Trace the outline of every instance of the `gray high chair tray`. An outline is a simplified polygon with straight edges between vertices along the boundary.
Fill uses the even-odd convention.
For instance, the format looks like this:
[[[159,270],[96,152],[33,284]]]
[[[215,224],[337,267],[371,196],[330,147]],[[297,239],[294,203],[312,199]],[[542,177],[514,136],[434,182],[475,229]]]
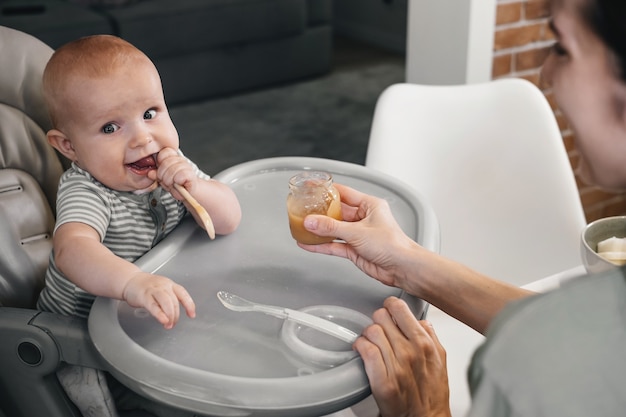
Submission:
[[[306,310],[360,332],[386,297],[393,295],[406,298],[418,318],[425,316],[427,303],[368,277],[347,260],[308,252],[298,247],[289,232],[286,208],[289,177],[305,169],[329,171],[337,182],[386,199],[403,230],[420,244],[433,251],[439,251],[438,223],[430,207],[411,189],[390,177],[359,165],[317,158],[285,157],[253,161],[230,168],[214,177],[234,188],[241,204],[243,216],[239,229],[231,235],[218,237],[213,241],[189,218],[138,262],[142,269],[169,277],[185,286],[195,300],[198,317],[189,320],[182,312],[180,322],[171,330],[164,330],[145,310],[131,308],[126,303],[101,297],[96,300],[89,318],[89,329],[93,342],[115,376],[137,392],[174,406],[210,415],[229,416],[320,416],[348,407],[369,395],[369,385],[361,360],[347,343],[298,325],[256,312],[236,312],[225,309],[215,295],[221,289],[261,303]]]

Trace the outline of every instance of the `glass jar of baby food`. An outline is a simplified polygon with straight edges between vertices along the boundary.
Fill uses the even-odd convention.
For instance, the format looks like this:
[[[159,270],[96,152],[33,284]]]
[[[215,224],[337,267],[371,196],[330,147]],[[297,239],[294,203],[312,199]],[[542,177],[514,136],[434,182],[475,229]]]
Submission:
[[[290,178],[289,183],[289,193],[287,199],[287,209],[288,213],[290,230],[293,238],[300,243],[309,244],[319,244],[333,241],[334,237],[324,237],[318,236],[306,230],[303,225],[304,218],[310,214],[317,214],[326,215],[339,220],[342,220],[340,197],[338,192],[333,185],[333,179],[330,173],[315,171],[305,171]]]

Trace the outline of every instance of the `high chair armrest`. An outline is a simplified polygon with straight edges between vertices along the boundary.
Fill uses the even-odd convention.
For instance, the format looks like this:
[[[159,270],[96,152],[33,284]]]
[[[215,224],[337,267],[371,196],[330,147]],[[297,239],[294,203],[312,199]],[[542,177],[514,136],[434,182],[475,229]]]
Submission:
[[[0,330],[2,334],[2,343],[0,343],[0,390],[3,394],[0,401],[0,408],[7,416],[18,417],[46,416],[53,417],[80,417],[79,413],[65,394],[56,377],[55,373],[62,362],[92,367],[101,368],[102,362],[91,342],[87,329],[86,320],[28,309],[0,307]]]

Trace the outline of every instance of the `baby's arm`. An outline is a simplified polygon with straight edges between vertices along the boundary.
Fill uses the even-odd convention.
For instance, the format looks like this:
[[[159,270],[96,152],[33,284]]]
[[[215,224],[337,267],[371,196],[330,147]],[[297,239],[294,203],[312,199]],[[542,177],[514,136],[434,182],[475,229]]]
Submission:
[[[158,169],[156,173],[157,178],[163,188],[170,192],[175,198],[184,202],[188,209],[190,208],[182,196],[173,187],[174,183],[184,186],[189,192],[207,211],[211,217],[217,234],[229,234],[237,228],[241,219],[241,209],[237,198],[232,189],[225,184],[215,180],[207,180],[198,178],[189,162],[174,149],[167,148],[158,153]],[[197,222],[203,227],[203,222],[198,218],[194,210],[190,210]]]
[[[97,296],[104,296],[125,301],[133,307],[143,307],[148,311],[167,329],[172,328],[179,320],[181,303],[190,317],[195,317],[195,305],[190,295],[182,286],[165,277],[142,272],[136,265],[117,256],[100,242],[99,235],[93,228],[83,223],[70,222],[61,225],[55,232],[53,240],[56,265],[68,279],[84,290]]]

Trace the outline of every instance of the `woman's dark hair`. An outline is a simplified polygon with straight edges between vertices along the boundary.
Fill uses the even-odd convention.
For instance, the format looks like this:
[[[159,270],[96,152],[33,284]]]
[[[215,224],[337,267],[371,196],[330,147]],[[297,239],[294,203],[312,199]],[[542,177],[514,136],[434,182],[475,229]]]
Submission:
[[[626,1],[622,0],[585,0],[586,5],[582,14],[583,18],[591,28],[604,42],[614,53],[616,58],[620,77],[623,81],[626,81]]]

